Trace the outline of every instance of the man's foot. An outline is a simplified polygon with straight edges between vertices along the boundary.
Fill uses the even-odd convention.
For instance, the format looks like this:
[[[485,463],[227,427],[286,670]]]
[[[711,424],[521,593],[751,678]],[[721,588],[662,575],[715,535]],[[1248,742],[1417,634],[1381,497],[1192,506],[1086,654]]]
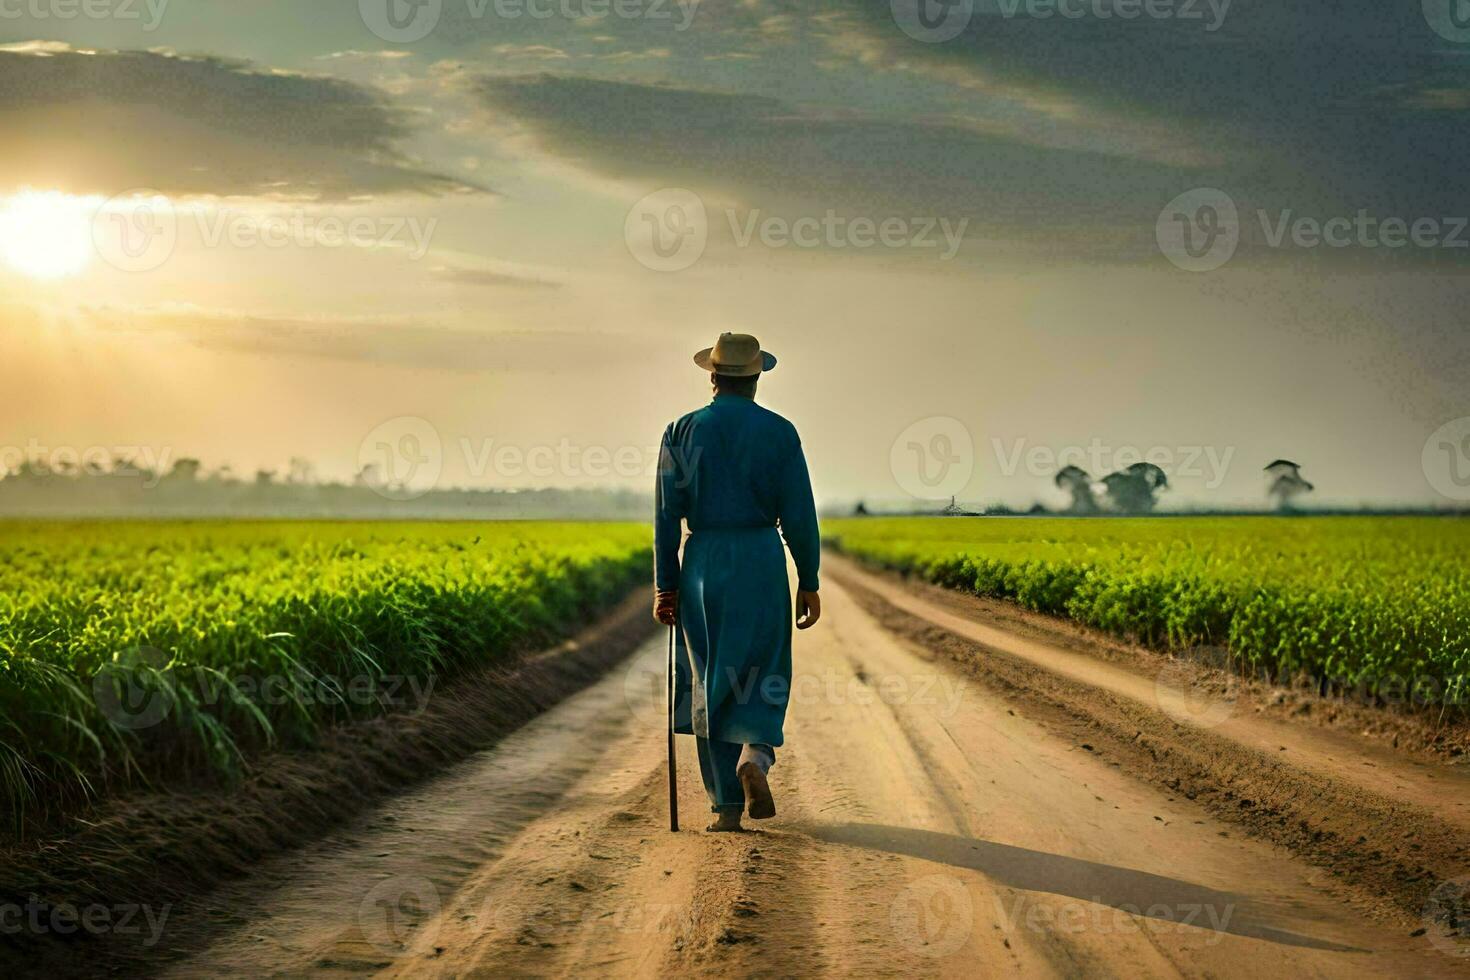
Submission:
[[[738,766],[737,775],[741,783],[748,805],[749,816],[753,819],[766,819],[774,816],[776,812],[766,774],[756,763],[746,762]]]
[[[706,827],[706,832],[737,832],[741,830],[741,812],[732,810],[719,813],[715,822]]]

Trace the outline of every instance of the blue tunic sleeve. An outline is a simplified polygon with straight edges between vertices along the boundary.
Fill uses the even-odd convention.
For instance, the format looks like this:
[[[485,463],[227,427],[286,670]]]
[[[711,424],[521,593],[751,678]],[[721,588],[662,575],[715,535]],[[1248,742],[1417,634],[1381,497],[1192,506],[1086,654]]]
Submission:
[[[793,447],[787,458],[781,480],[779,518],[781,529],[798,571],[798,588],[803,591],[819,591],[820,537],[809,473],[799,439],[793,441]]]
[[[654,544],[655,588],[661,590],[678,590],[680,577],[679,556],[682,534],[681,520],[687,515],[687,486],[676,463],[672,447],[672,425],[665,430],[661,443],[655,493],[655,540]]]

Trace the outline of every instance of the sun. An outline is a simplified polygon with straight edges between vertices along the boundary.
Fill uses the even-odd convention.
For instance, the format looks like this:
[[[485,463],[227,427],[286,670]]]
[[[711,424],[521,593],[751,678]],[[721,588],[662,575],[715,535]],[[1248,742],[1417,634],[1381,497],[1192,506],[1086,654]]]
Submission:
[[[88,266],[93,250],[90,215],[83,200],[60,192],[27,190],[10,197],[0,209],[0,259],[19,272],[37,280],[54,280],[76,275]]]

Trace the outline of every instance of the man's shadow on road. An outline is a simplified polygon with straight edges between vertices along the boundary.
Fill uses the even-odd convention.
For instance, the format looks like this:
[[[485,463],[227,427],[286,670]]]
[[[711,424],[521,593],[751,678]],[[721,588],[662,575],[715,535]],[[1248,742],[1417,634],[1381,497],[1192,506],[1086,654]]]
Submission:
[[[983,840],[930,831],[875,824],[846,823],[802,826],[800,830],[819,840],[912,857],[978,871],[1001,884],[1023,890],[1060,895],[1115,908],[1137,916],[1168,921],[1181,927],[1228,933],[1290,946],[1345,952],[1366,952],[1359,948],[1297,934],[1269,925],[1269,914],[1246,897],[1155,874]]]

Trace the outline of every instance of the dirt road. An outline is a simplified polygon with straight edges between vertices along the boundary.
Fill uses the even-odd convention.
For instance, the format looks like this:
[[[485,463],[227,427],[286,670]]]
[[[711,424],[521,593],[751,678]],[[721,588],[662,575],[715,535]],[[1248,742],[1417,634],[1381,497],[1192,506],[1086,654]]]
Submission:
[[[771,774],[779,815],[738,836],[704,834],[707,812],[689,740],[681,739],[682,833],[665,829],[660,643],[483,754],[374,812],[322,844],[277,860],[215,898],[235,923],[171,969],[174,977],[230,974],[347,976],[750,975],[976,976],[996,972],[1051,976],[1444,976],[1465,965],[1400,921],[1374,916],[1329,876],[1131,775],[886,631],[837,582],[827,582],[823,624],[800,637],[787,741]]]

